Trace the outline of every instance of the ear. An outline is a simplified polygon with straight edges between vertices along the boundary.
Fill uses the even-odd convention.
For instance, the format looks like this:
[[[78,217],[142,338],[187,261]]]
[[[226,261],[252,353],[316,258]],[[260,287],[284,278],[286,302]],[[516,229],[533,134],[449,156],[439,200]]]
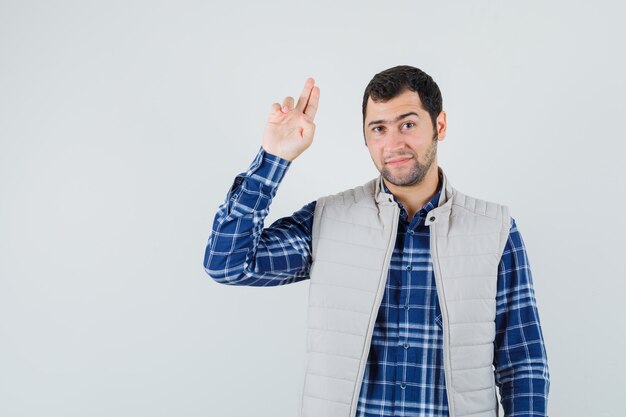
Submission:
[[[441,141],[445,139],[447,127],[446,112],[442,110],[437,117],[436,122],[436,127],[438,136],[438,140]]]

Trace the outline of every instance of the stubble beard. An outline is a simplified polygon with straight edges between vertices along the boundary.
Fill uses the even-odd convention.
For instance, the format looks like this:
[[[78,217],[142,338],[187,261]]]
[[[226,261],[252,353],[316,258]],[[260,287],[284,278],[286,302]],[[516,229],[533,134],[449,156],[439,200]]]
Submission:
[[[437,150],[438,135],[435,134],[430,146],[424,155],[425,159],[424,163],[419,162],[418,155],[413,154],[412,165],[407,173],[403,174],[394,174],[384,164],[381,172],[382,176],[390,183],[397,186],[410,186],[416,184],[421,183],[431,167],[436,158]]]

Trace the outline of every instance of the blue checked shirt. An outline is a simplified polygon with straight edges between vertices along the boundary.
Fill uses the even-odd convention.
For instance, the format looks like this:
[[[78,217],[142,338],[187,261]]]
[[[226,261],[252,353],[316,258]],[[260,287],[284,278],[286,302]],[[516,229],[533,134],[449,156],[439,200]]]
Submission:
[[[443,363],[442,324],[429,248],[429,227],[423,225],[427,212],[436,207],[441,188],[411,220],[399,201],[400,211],[397,238],[389,269],[388,279],[376,322],[361,389],[357,412],[357,417],[407,416],[448,417],[448,410]],[[263,227],[272,200],[291,162],[265,152],[262,147],[248,170],[238,176],[216,214],[204,258],[204,266],[208,274],[218,282],[231,285],[275,286],[308,279],[311,262],[311,231],[315,206],[315,200],[290,216],[279,219],[267,228]],[[503,408],[507,417],[546,416],[549,375],[546,356],[533,289],[530,267],[522,238],[512,218],[510,234],[499,265],[494,359],[495,377],[500,390]]]

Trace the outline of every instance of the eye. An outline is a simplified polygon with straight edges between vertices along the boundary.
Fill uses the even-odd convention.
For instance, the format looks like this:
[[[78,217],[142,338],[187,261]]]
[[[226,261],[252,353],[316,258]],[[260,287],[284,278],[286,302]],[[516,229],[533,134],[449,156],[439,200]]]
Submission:
[[[406,122],[401,125],[405,128],[409,128],[409,129],[415,126],[415,123],[413,122]]]
[[[374,126],[372,129],[373,132],[377,133],[381,133],[383,130],[384,129],[383,126]]]

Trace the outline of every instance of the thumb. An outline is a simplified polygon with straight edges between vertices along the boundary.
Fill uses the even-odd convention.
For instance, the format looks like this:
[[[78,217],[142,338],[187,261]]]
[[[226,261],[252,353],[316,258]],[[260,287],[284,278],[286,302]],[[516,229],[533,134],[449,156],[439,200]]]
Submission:
[[[310,143],[312,140],[315,132],[315,128],[316,128],[315,124],[311,122],[304,124],[302,132],[303,139]]]

